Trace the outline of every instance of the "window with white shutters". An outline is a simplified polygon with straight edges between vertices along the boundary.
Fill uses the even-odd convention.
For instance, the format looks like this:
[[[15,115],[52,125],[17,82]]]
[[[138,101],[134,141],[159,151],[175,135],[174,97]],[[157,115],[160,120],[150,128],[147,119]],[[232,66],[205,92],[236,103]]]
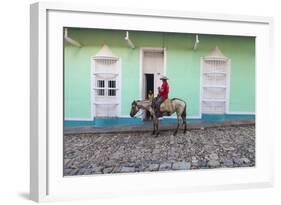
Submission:
[[[92,95],[92,99],[93,113],[94,117],[114,117],[118,116],[120,109],[120,95],[119,91],[120,77],[120,68],[119,58],[114,55],[108,47],[105,44],[98,54],[92,59],[92,90],[93,88]]]
[[[105,85],[104,87],[105,83],[105,80],[97,80],[97,89],[96,87],[97,96],[104,96],[105,94]]]
[[[217,46],[211,53],[211,54],[201,59],[201,81],[202,79],[201,86],[201,106],[203,114],[225,114],[228,101],[228,84],[230,64],[230,60],[222,54],[222,53]]]
[[[108,83],[108,96],[116,96],[116,80],[109,80]]]

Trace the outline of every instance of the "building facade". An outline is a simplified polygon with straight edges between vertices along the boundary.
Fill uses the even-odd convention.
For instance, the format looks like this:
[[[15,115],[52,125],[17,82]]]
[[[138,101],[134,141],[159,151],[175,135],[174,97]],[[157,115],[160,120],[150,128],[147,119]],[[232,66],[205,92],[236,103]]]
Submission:
[[[169,97],[181,98],[187,102],[187,119],[202,119],[206,116],[255,116],[255,38],[249,37],[175,33],[164,33],[137,31],[126,31],[68,28],[68,36],[78,42],[79,46],[68,41],[64,43],[64,112],[65,124],[73,122],[87,122],[94,125],[100,119],[114,119],[116,124],[140,122],[140,119],[130,119],[129,114],[132,101],[146,98],[149,89],[157,96],[157,88],[161,83],[159,79],[162,75],[166,75],[169,79],[170,92]]]

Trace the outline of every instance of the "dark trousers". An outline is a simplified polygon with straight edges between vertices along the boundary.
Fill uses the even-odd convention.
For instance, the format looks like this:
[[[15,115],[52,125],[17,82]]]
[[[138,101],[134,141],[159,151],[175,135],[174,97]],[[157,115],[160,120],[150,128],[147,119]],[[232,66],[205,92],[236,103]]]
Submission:
[[[161,117],[160,106],[165,100],[167,98],[165,98],[161,96],[157,96],[155,99],[154,104],[155,106],[154,107],[156,114],[157,117]]]
[[[159,96],[158,98],[157,96],[156,105],[159,109],[160,111],[160,107],[161,103],[165,101],[165,98],[161,96]]]

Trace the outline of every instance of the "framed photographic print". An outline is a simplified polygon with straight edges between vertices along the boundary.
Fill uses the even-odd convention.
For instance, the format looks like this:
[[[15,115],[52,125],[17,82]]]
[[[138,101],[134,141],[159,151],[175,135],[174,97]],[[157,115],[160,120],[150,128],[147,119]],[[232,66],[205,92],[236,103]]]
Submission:
[[[32,200],[41,201],[64,200],[149,194],[259,187],[272,186],[273,180],[272,144],[273,140],[267,129],[270,125],[271,115],[265,110],[270,104],[267,91],[270,87],[272,55],[272,18],[265,17],[240,16],[167,11],[97,8],[93,5],[82,5],[54,3],[37,3],[31,5],[31,156],[31,179],[30,196]]]

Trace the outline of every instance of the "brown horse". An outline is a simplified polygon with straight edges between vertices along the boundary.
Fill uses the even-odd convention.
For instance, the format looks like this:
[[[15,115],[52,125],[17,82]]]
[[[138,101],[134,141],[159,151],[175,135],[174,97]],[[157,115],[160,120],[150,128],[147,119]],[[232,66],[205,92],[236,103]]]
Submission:
[[[152,102],[147,100],[138,100],[132,102],[131,107],[130,116],[133,117],[142,109],[148,111],[151,115],[153,119],[153,133],[151,134],[158,136],[159,134],[159,125],[158,127],[159,122],[158,118],[157,118],[154,110],[151,105],[152,105]],[[182,100],[177,98],[173,98],[172,100],[171,98],[171,106],[172,110],[170,110],[169,115],[176,113],[177,117],[177,127],[175,131],[174,130],[174,135],[176,135],[180,126],[180,120],[182,117],[184,129],[184,133],[186,133],[187,125],[186,118],[187,114],[186,109],[186,105],[185,101]],[[168,116],[167,112],[163,112],[163,116]]]

